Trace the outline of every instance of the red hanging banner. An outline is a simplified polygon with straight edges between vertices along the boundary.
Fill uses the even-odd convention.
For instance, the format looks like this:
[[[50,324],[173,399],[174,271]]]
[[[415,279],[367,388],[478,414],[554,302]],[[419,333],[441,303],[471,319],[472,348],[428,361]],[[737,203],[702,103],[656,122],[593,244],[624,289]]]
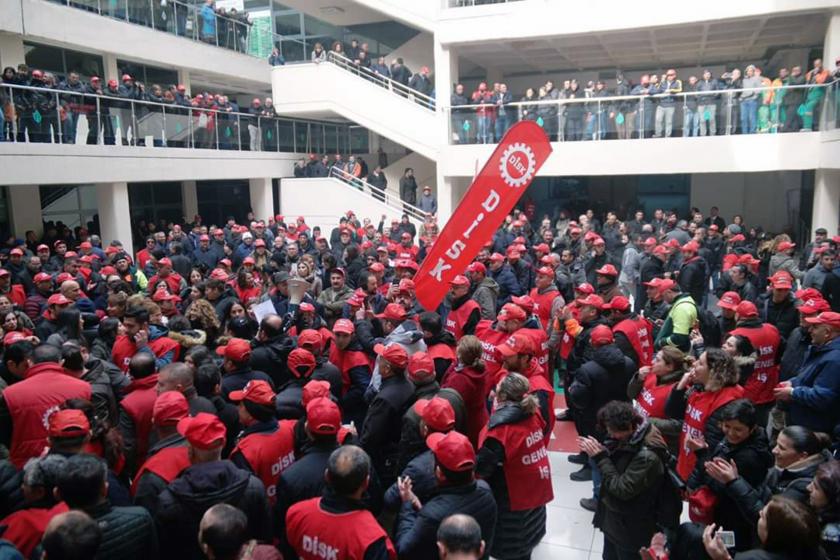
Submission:
[[[461,202],[457,207],[415,276],[417,299],[425,309],[436,309],[445,296],[449,288],[449,283],[456,275],[461,274],[487,241],[491,240],[500,225],[530,184],[538,170],[545,162],[552,150],[548,137],[540,126],[532,121],[521,121],[509,129],[467,191]]]

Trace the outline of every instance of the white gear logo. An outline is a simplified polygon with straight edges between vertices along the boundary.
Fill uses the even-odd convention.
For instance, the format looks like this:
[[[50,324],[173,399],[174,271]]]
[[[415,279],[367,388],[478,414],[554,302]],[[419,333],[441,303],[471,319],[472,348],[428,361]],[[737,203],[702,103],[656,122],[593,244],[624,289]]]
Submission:
[[[54,405],[46,410],[42,417],[42,423],[45,429],[49,431],[49,426],[50,418],[53,414],[57,413],[60,409],[59,405]]]
[[[530,181],[535,173],[536,161],[535,155],[529,147],[523,143],[514,143],[507,148],[500,159],[500,163],[499,167],[502,178],[507,185],[514,188],[518,188],[524,185]]]

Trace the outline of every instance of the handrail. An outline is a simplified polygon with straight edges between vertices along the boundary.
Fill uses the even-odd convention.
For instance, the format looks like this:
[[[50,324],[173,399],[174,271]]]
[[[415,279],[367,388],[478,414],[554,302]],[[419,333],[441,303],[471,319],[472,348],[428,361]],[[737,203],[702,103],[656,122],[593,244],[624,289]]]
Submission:
[[[408,99],[415,98],[420,106],[434,112],[436,105],[436,100],[430,96],[409,87],[403,84],[369,69],[363,66],[357,65],[351,60],[336,52],[331,51],[327,53],[326,60],[339,67],[350,72],[363,75],[366,79],[373,81],[384,88],[395,92]]]
[[[387,190],[380,191],[369,183],[337,167],[330,167],[329,176],[335,178],[348,185],[364,192],[366,187],[370,195],[398,212],[406,214],[410,217],[423,222],[425,219],[425,213],[419,208],[403,201],[397,196]]]

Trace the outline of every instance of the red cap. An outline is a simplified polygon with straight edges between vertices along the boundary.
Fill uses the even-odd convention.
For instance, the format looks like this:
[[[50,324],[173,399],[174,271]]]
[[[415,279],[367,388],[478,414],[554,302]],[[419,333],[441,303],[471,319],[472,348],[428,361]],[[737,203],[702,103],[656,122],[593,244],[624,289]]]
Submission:
[[[416,272],[419,268],[418,264],[414,261],[409,259],[401,259],[396,261],[395,266],[397,269],[401,268],[405,268],[413,270]]]
[[[776,250],[777,252],[781,252],[789,250],[797,246],[795,245],[797,244],[787,241],[782,241],[777,245]]]
[[[209,235],[205,234],[201,234],[199,238],[200,241],[210,241],[210,239]]]
[[[337,434],[341,424],[341,413],[338,407],[331,399],[324,397],[318,397],[310,401],[306,406],[306,424],[311,433],[322,435]]]
[[[304,385],[302,393],[302,404],[305,406],[315,398],[323,397],[330,398],[330,385],[328,381],[322,380],[311,380]]]
[[[469,279],[462,275],[456,275],[450,282],[450,286],[464,286],[469,287],[470,283]]]
[[[264,239],[257,239],[256,241],[255,239],[254,246],[257,247],[266,247],[266,243]]]
[[[618,272],[615,267],[611,264],[606,264],[595,271],[597,275],[612,276],[614,277],[618,275]]]
[[[61,273],[56,276],[56,283],[59,285],[66,281],[73,280],[75,279],[73,275],[69,273],[65,272]],[[1,275],[5,272],[1,271],[0,270],[0,275]]]
[[[552,268],[553,270],[554,265],[554,261],[550,255],[545,255],[540,258],[539,262],[544,265]]]
[[[552,278],[554,278],[555,274],[553,269],[551,267],[547,266],[543,266],[537,270],[537,275],[541,275],[548,276]]]
[[[92,245],[90,242],[86,241],[84,242],[82,242],[79,246],[80,249],[92,249]]]
[[[598,347],[615,342],[612,330],[607,325],[598,325],[590,332],[590,341],[593,346]]]
[[[591,230],[584,235],[584,240],[587,241],[592,241],[597,237],[599,237],[597,233]]]
[[[806,322],[813,324],[825,324],[835,329],[840,329],[840,313],[828,311],[825,311],[814,317],[809,317],[805,318]]]
[[[605,245],[605,241],[602,237],[598,236],[597,236],[592,240],[592,244],[596,246],[599,245]]]
[[[788,273],[781,271],[778,272],[770,278],[771,285],[773,289],[788,290],[792,289],[793,284],[792,279]]]
[[[520,297],[518,296],[513,296],[511,299],[512,303],[518,306],[524,310],[527,314],[533,313],[534,308],[535,304],[534,300],[528,295],[524,295]]]
[[[644,245],[647,246],[655,246],[657,245],[657,241],[655,237],[649,237],[644,241]]]
[[[33,278],[34,283],[39,283],[43,282],[52,281],[52,278],[50,274],[44,272],[40,272],[35,275],[34,280]]]
[[[382,344],[376,344],[374,347],[374,352],[395,367],[404,369],[408,363],[408,355],[405,349],[401,345],[394,343],[386,347]]]
[[[215,268],[210,274],[210,278],[226,281],[228,278],[228,273],[224,270],[219,268]]]
[[[746,240],[745,236],[741,234],[736,234],[729,238],[729,243],[743,242]]]
[[[249,341],[239,338],[231,338],[227,345],[219,346],[216,350],[217,354],[234,362],[239,363],[246,361],[250,358],[251,352],[251,346]]]
[[[492,253],[494,254],[490,255],[489,260],[492,262],[503,262],[505,259],[505,257],[499,253]]]
[[[316,367],[316,361],[314,355],[308,350],[301,348],[296,348],[288,355],[287,364],[291,373],[298,378],[306,378],[310,376]]]
[[[497,316],[497,320],[515,320],[524,321],[526,317],[525,311],[520,307],[512,303],[508,303],[503,306]]]
[[[226,428],[216,415],[202,412],[193,417],[188,416],[180,420],[177,425],[177,432],[184,437],[192,447],[204,450],[216,449],[224,445],[226,434]]]
[[[800,314],[805,315],[816,315],[816,314],[831,310],[830,305],[822,296],[804,300],[803,304],[798,307]]]
[[[590,294],[585,298],[578,300],[578,305],[582,307],[583,306],[591,306],[599,310],[603,309],[604,305],[603,298],[595,294]]]
[[[371,272],[384,272],[385,268],[383,264],[379,262],[374,262],[368,267]]]
[[[23,254],[24,254],[22,250],[18,248],[15,248],[10,251],[10,256],[23,256]]]
[[[55,438],[69,438],[80,437],[86,435],[90,432],[90,423],[87,417],[83,411],[75,409],[64,409],[55,412],[49,416],[48,425],[48,432],[50,437]]]
[[[319,351],[322,349],[323,341],[321,334],[317,331],[313,329],[306,329],[301,331],[298,337],[297,343],[299,347],[310,347]]]
[[[229,259],[225,258],[223,259],[221,259],[218,264],[223,265],[227,267],[231,267],[232,266],[232,262]]]
[[[660,256],[668,256],[669,252],[668,248],[664,245],[658,245],[653,249],[652,253],[655,255]]]
[[[58,239],[60,240],[56,240],[53,244],[53,248],[56,249],[60,246],[62,245],[66,246],[67,244],[64,240]]]
[[[54,294],[49,297],[47,301],[47,305],[67,305],[73,303],[63,295],[59,293],[60,294]]]
[[[809,299],[822,298],[822,294],[814,288],[806,288],[795,291],[795,296],[796,298],[804,301]]]
[[[242,390],[231,391],[227,397],[233,402],[239,402],[245,400],[261,405],[268,406],[273,406],[275,397],[276,396],[269,383],[263,380],[250,380]]]
[[[123,74],[121,79],[123,80],[121,81],[128,81],[132,80],[132,77],[128,74]]]
[[[409,379],[413,382],[423,382],[435,377],[436,373],[432,357],[425,352],[416,352],[410,356],[407,370]]]
[[[414,406],[414,410],[429,427],[436,432],[447,432],[453,429],[455,425],[455,415],[453,407],[446,399],[437,396],[430,399],[422,399],[417,401]]]
[[[11,274],[9,270],[4,268],[0,268],[0,277],[3,277],[8,276]]]
[[[26,339],[26,335],[22,332],[18,331],[10,331],[3,337],[3,345],[7,346]]]
[[[45,244],[41,244],[37,246],[36,251],[36,252],[40,252],[45,250],[48,251],[49,251],[50,247]]]
[[[438,463],[449,471],[459,472],[471,470],[475,467],[476,461],[475,450],[467,437],[455,431],[451,431],[445,434],[438,432],[429,435],[426,440],[427,445],[434,455]]]
[[[659,292],[663,292],[674,289],[677,285],[675,281],[670,279],[662,279],[658,287]]]
[[[578,235],[580,234],[582,230],[578,227],[570,227],[569,230],[570,235]]]
[[[383,313],[374,315],[376,318],[389,320],[400,321],[404,320],[406,317],[406,312],[402,305],[395,303],[390,303],[386,305]]]
[[[299,310],[302,312],[313,312],[316,310],[315,309],[314,305],[308,302],[302,302],[299,306]]]
[[[594,287],[590,284],[585,282],[578,285],[573,289],[577,292],[584,294],[589,295],[594,293]]]
[[[417,288],[413,280],[406,278],[404,278],[399,281],[399,287],[398,285],[399,292],[408,292],[413,291]]]
[[[736,306],[735,311],[736,315],[740,318],[758,317],[758,312],[757,308],[753,302],[749,301],[742,301]]]
[[[159,289],[152,295],[152,300],[156,302],[169,301],[176,300],[180,301],[181,298],[177,295],[171,294],[164,289]]]
[[[511,245],[507,247],[506,252],[508,258],[519,258],[521,255],[518,245]],[[498,260],[494,259],[491,255],[491,260]],[[503,256],[502,260],[505,258]]]
[[[541,243],[537,244],[534,248],[535,252],[548,253],[550,252],[550,249],[547,243]]]
[[[522,354],[529,355],[533,355],[535,352],[533,341],[529,336],[523,333],[515,333],[507,338],[503,343],[496,346],[497,351],[503,356],[507,357]]]
[[[741,302],[741,299],[738,293],[733,291],[729,291],[724,293],[721,297],[718,302],[718,306],[724,309],[735,311]]]
[[[682,246],[681,251],[687,253],[695,253],[699,251],[699,245],[696,241],[692,240]]]
[[[487,270],[484,264],[480,262],[474,260],[467,268],[467,272],[480,272],[486,275]]]
[[[335,323],[332,329],[334,333],[353,334],[355,331],[355,327],[352,321],[345,319],[338,319]]]
[[[249,256],[244,258],[242,262],[243,266],[248,265],[253,265],[255,264],[255,260],[253,257]]]
[[[180,391],[167,391],[157,396],[153,406],[152,423],[157,426],[171,426],[176,425],[182,419],[189,416],[189,405],[185,396]]]
[[[626,297],[622,296],[614,296],[612,300],[604,305],[602,309],[608,309],[622,311],[626,311],[630,309],[630,302]]]

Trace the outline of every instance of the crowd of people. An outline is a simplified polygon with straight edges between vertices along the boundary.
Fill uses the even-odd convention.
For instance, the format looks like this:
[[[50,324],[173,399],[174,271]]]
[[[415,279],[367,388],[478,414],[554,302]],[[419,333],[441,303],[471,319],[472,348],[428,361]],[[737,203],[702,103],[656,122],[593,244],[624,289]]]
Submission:
[[[728,225],[714,207],[710,213],[638,212],[623,222],[614,213],[535,221],[519,210],[509,216],[471,264],[452,279],[447,297],[433,310],[417,301],[415,275],[439,232],[433,213],[422,222],[359,219],[351,210],[328,232],[282,215],[216,225],[170,223],[153,229],[137,253],[115,240],[105,247],[96,235],[48,228],[45,240],[31,234],[1,251],[2,360],[0,406],[0,504],[1,550],[39,558],[252,558],[527,558],[546,533],[546,506],[554,497],[547,445],[557,422],[574,422],[581,451],[568,459],[582,466],[571,480],[592,482],[592,497],[580,501],[605,537],[603,558],[675,558],[840,558],[840,466],[831,455],[840,441],[840,239],[823,229],[800,251],[785,234],[771,237],[746,229],[740,216]],[[555,392],[561,386],[568,408],[555,408]],[[684,499],[692,522],[679,524]]]
[[[147,87],[127,73],[121,76],[121,83],[113,78],[105,83],[97,75],[84,82],[78,72],[72,71],[61,82],[53,73],[31,68],[23,63],[16,68],[6,67],[0,77],[1,141],[48,143],[69,143],[144,145],[148,136],[154,136],[154,146],[261,151],[278,151],[280,144],[276,123],[277,115],[271,97],[253,99],[248,107],[240,107],[236,100],[220,93],[198,92],[191,96],[183,84],[153,85]],[[82,119],[86,124],[87,135],[78,132]],[[28,88],[3,87],[4,84]]]
[[[496,143],[512,124],[521,120],[535,121],[542,126],[553,141],[577,141],[588,140],[671,137],[675,132],[685,137],[694,136],[812,131],[818,129],[827,85],[840,79],[840,58],[836,62],[834,71],[826,70],[821,59],[814,59],[811,68],[805,71],[799,66],[778,69],[775,79],[764,75],[757,65],[747,65],[743,72],[737,67],[716,78],[709,69],[684,79],[672,68],[663,74],[649,73],[641,75],[635,84],[621,72],[617,72],[614,89],[602,80],[583,82],[573,79],[565,80],[560,89],[550,80],[538,88],[528,88],[520,99],[516,99],[504,83],[482,83],[470,94],[458,83],[450,97],[453,140],[457,143]],[[833,106],[831,116],[836,118],[837,99],[829,99]]]

